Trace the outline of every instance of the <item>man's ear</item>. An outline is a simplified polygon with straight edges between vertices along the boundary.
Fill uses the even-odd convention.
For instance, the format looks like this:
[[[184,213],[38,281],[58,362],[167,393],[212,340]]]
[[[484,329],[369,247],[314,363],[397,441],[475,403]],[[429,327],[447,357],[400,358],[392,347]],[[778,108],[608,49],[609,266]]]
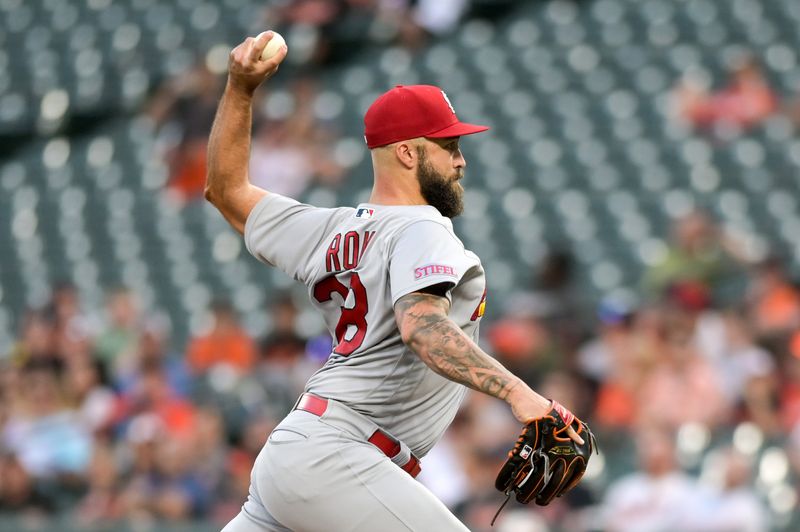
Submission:
[[[401,141],[395,144],[394,149],[395,155],[400,164],[407,169],[412,169],[416,167],[419,158],[418,149],[418,144],[413,140]]]

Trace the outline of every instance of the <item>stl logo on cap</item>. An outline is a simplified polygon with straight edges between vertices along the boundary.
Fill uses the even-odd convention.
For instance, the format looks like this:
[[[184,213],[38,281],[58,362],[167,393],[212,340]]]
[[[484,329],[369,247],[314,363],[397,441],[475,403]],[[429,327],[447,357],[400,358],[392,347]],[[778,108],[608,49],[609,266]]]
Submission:
[[[441,93],[445,101],[449,107],[451,111],[455,114],[455,111],[453,106],[447,95],[444,91],[445,90],[441,90]]]

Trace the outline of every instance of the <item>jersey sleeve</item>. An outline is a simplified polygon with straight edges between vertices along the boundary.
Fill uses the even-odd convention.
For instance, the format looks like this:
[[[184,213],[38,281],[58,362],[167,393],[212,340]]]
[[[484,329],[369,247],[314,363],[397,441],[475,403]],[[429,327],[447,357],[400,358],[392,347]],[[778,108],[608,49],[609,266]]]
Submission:
[[[337,209],[317,208],[271,192],[255,206],[247,218],[244,231],[244,241],[249,252],[258,260],[282,270],[296,280],[304,282],[311,276],[314,265],[310,258],[322,240],[329,232],[336,216]]]
[[[451,285],[446,295],[450,299],[450,290],[457,285],[468,269],[473,265],[466,253],[463,244],[443,225],[434,221],[424,220],[412,224],[401,230],[390,253],[389,272],[392,304],[405,295],[429,286],[443,283]]]

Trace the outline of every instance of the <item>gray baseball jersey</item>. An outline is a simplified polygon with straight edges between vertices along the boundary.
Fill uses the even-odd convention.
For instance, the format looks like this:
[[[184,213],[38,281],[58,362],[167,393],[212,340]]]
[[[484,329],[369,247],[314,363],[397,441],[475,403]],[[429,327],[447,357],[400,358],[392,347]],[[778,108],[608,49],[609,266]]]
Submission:
[[[409,446],[417,456],[423,457],[439,439],[454,417],[466,390],[463,386],[439,376],[402,342],[393,311],[394,303],[403,296],[434,284],[447,283],[451,287],[447,294],[451,302],[450,318],[477,342],[479,321],[485,304],[485,276],[479,258],[465,248],[453,231],[452,223],[431,206],[393,206],[366,204],[332,209],[316,208],[276,194],[269,194],[257,204],[247,219],[245,230],[246,247],[257,259],[278,268],[307,285],[311,301],[321,312],[334,340],[332,353],[326,364],[312,376],[306,387],[307,392],[339,401],[366,416]]]

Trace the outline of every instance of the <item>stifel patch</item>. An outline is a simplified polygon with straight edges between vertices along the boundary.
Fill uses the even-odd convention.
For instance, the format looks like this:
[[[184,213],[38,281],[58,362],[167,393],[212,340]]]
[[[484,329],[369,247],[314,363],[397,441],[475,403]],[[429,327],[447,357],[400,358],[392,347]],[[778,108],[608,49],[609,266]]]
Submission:
[[[458,277],[453,267],[439,264],[433,264],[419,267],[414,270],[415,274],[415,279],[421,279],[433,275],[445,275],[454,277]]]

